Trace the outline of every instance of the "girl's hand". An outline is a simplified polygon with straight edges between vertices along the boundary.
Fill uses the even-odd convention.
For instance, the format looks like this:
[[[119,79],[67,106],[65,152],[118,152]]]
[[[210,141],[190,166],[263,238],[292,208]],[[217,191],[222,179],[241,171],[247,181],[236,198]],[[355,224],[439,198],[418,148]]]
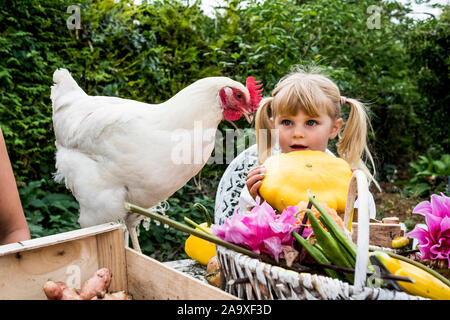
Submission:
[[[259,194],[258,190],[261,185],[261,181],[264,177],[266,169],[262,166],[258,166],[258,167],[252,169],[248,172],[247,176],[246,185],[248,189],[250,194],[255,201],[257,196],[258,197],[262,198]]]

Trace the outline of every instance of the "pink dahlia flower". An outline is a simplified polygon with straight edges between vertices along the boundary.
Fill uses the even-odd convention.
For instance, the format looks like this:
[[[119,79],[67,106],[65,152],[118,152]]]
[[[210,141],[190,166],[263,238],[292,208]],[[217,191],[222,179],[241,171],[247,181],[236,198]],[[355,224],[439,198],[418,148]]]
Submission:
[[[282,249],[282,245],[288,245],[292,246],[294,238],[292,237],[291,232],[299,228],[293,224],[298,220],[295,215],[298,210],[295,206],[287,207],[280,215],[276,214],[274,210],[267,202],[263,203],[254,207],[250,212],[244,213],[238,213],[236,209],[234,214],[231,218],[227,218],[224,224],[220,225],[212,225],[211,232],[226,241],[241,245],[252,250],[258,254],[262,252],[267,253],[278,261]]]
[[[447,259],[449,267],[450,269],[450,198],[441,193],[441,196],[434,194],[431,197],[431,201],[424,201],[420,203],[413,209],[413,213],[425,216],[427,226],[429,230],[416,226],[414,230],[406,234],[408,236],[417,239],[419,243],[418,247],[421,253],[422,259]]]

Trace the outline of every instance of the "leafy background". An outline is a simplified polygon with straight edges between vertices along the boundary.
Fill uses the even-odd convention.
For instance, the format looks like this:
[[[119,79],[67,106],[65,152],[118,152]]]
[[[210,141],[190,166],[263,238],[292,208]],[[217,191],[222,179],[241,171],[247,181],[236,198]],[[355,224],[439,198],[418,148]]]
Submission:
[[[415,21],[407,16],[409,9],[396,2],[319,0],[315,1],[246,1],[228,0],[224,6],[215,8],[215,18],[209,17],[201,10],[199,0],[187,6],[186,1],[144,1],[137,6],[131,0],[115,1],[78,1],[81,11],[81,30],[69,30],[65,24],[71,13],[67,13],[67,6],[75,4],[68,0],[0,0],[0,125],[5,137],[25,213],[33,239],[78,228],[77,218],[78,204],[64,186],[53,182],[55,145],[51,114],[50,88],[54,69],[61,67],[69,69],[80,86],[90,95],[118,96],[150,103],[161,103],[194,81],[203,77],[222,75],[241,81],[251,75],[264,82],[265,94],[270,94],[278,80],[296,65],[321,65],[339,87],[343,95],[360,99],[369,105],[374,132],[368,138],[375,157],[379,179],[385,192],[376,195],[378,218],[390,215],[401,216],[410,228],[419,221],[411,213],[412,207],[432,193],[446,192],[450,166],[449,93],[449,7],[444,7],[441,17]],[[203,221],[203,215],[192,207],[195,202],[200,202],[213,213],[216,187],[227,164],[207,164],[199,174],[169,199],[169,216],[181,222],[184,215],[198,222]],[[150,222],[149,230],[140,227],[140,240],[143,252],[162,261],[186,257],[183,246],[186,234]],[[380,28],[370,29],[367,24],[370,15],[367,10],[372,5],[380,6]],[[223,132],[234,127],[224,121],[218,128]],[[249,127],[243,119],[235,123],[240,129]]]

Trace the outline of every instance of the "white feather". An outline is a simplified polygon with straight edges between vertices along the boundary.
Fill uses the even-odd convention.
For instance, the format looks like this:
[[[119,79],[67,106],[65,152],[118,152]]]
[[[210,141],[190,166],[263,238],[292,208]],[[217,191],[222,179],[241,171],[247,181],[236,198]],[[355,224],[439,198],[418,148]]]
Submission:
[[[172,152],[177,143],[172,136],[177,129],[181,129],[188,134],[189,139],[193,142],[195,121],[199,121],[204,130],[215,130],[222,119],[222,111],[218,94],[220,89],[226,87],[238,88],[248,96],[248,91],[243,85],[226,77],[217,77],[201,79],[182,90],[169,100],[159,105],[154,105],[115,97],[97,96],[88,96],[77,84],[66,69],[55,70],[53,78],[55,83],[51,89],[51,98],[53,105],[53,122],[56,139],[56,181],[65,183],[80,204],[80,226],[85,227],[125,218],[127,213],[124,207],[125,201],[147,208],[154,206],[165,200],[182,187],[201,170],[213,149],[214,141],[205,141],[202,146],[205,156],[200,163],[186,164],[176,164],[171,159]]]

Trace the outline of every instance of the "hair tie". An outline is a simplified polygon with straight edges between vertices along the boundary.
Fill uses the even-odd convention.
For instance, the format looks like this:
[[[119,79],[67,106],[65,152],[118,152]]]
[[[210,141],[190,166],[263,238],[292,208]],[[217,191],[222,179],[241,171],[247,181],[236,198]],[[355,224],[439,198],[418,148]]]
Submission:
[[[347,98],[345,96],[341,96],[340,99],[340,104],[341,106],[347,103]]]

